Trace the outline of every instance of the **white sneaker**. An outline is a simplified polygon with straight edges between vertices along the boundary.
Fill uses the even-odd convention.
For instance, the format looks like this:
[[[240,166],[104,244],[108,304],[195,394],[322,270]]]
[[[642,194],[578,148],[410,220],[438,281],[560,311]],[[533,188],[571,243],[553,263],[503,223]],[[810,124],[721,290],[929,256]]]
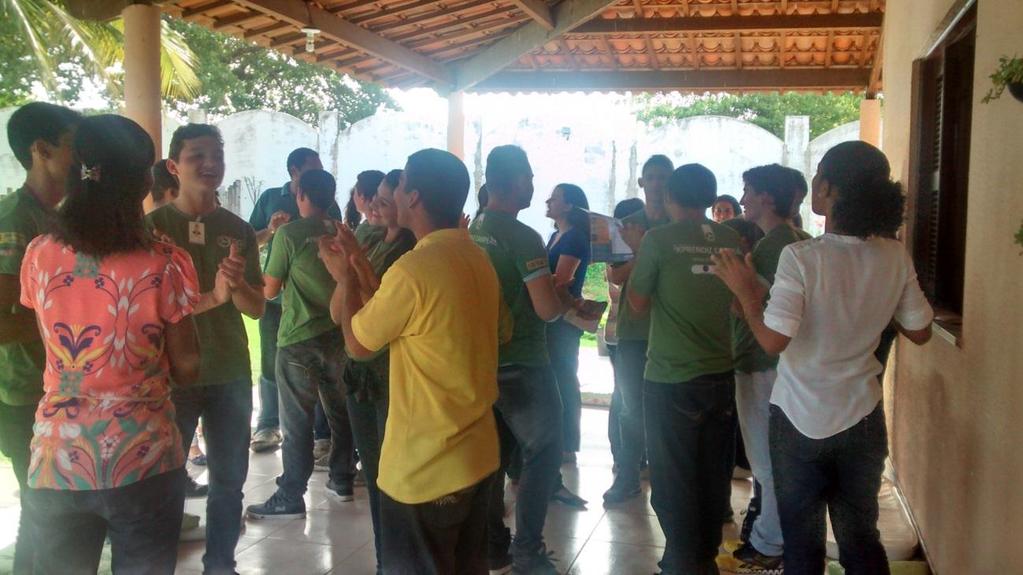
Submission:
[[[314,441],[313,453],[314,459],[319,459],[325,455],[329,455],[332,447],[332,443],[331,439],[318,439]]]
[[[250,446],[252,450],[257,453],[266,452],[279,448],[282,443],[282,433],[277,429],[264,429],[258,431],[253,435]]]

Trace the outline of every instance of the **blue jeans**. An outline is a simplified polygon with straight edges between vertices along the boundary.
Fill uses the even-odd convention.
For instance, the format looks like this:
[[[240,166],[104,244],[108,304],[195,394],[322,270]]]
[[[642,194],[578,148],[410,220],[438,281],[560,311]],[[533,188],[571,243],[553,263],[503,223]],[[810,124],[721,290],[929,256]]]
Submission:
[[[23,499],[39,520],[36,529],[43,544],[36,554],[34,574],[39,575],[83,575],[97,573],[105,540],[109,536],[112,553],[112,569],[114,573],[144,573],[150,575],[172,575],[175,571],[185,492],[185,473],[183,467],[123,486],[100,490],[80,490],[29,489]]]
[[[722,512],[727,502],[730,483],[730,463],[734,453],[734,385],[732,372],[701,376],[685,382],[673,383],[644,382],[644,404],[651,487],[651,503],[666,538],[665,550],[660,565],[663,575],[715,575],[719,572],[715,561],[722,538]]]
[[[380,492],[377,486],[380,455],[388,411],[388,381],[374,364],[349,361],[345,371],[345,380],[348,393],[346,400],[352,432],[366,482],[370,501],[371,518],[374,532],[374,541],[378,568],[382,565],[381,550],[382,533],[380,523]],[[354,393],[354,389],[362,386],[348,384],[358,381],[372,388],[377,392],[371,395]]]
[[[321,401],[332,432],[333,447],[330,458],[330,478],[338,483],[351,483],[354,478],[353,449],[350,423],[346,405],[342,379],[344,363],[344,345],[340,330],[331,330],[312,338],[279,349],[276,365],[278,388],[280,393],[281,421],[284,438],[282,449],[283,473],[277,480],[278,489],[289,499],[300,499],[304,494],[313,469],[313,429],[315,405]]]
[[[798,431],[780,408],[770,405],[770,449],[782,531],[784,535],[784,561],[786,575],[819,575],[824,566],[826,551],[825,508],[829,511],[839,550],[839,560],[848,575],[885,575],[890,572],[885,550],[881,543],[877,523],[879,515],[878,496],[887,450],[887,436],[883,410],[880,402],[873,412],[849,429],[824,439],[811,439]]]
[[[276,379],[276,369],[277,339],[282,313],[282,307],[279,303],[267,301],[263,315],[259,320],[259,326],[261,357],[261,371],[259,381],[260,409],[257,420],[256,431],[279,428],[279,397]]]
[[[13,575],[30,575],[33,571],[33,560],[37,539],[31,526],[32,522],[31,514],[24,502],[27,491],[27,476],[31,458],[30,445],[33,435],[33,428],[37,405],[13,406],[0,402],[0,452],[9,458],[20,490],[21,508],[14,556]]]
[[[647,341],[622,340],[618,343],[616,354],[615,384],[621,400],[620,404],[619,419],[621,423],[618,473],[615,483],[627,488],[638,487],[641,465],[647,449],[645,436],[644,413],[644,375],[647,358]]]
[[[210,474],[207,507],[206,550],[203,559],[205,570],[212,573],[232,573],[235,565],[234,555],[240,533],[242,517],[243,486],[248,472],[248,452],[252,407],[252,386],[249,377],[221,384],[175,388],[171,395],[176,408],[176,418],[184,446],[191,445],[200,416],[202,418]]]
[[[621,436],[621,392],[617,383],[617,375],[614,376],[615,382],[610,402],[608,420],[608,436],[613,463],[617,470],[620,462]],[[608,351],[613,373],[617,374],[617,345],[611,344],[607,344]]]
[[[761,486],[759,506],[759,513],[752,525],[750,541],[756,550],[766,555],[781,556],[783,549],[783,540],[775,492],[769,442],[770,398],[776,377],[776,370],[769,370],[751,373],[736,372],[736,404],[746,452],[754,476]]]
[[[492,558],[502,557],[509,550],[510,532],[504,524],[504,477],[516,441],[521,451],[523,463],[516,502],[516,529],[513,554],[530,554],[538,551],[543,543],[543,532],[549,500],[556,487],[560,475],[562,431],[560,426],[562,407],[558,389],[549,366],[536,367],[506,366],[499,369],[498,376],[499,395],[494,407],[501,444],[501,466],[492,486],[488,512],[489,552]]]
[[[581,436],[581,417],[582,401],[578,374],[580,341],[582,330],[563,320],[546,325],[547,346],[553,372],[560,392],[563,408],[562,419],[563,441],[562,450],[568,452],[576,452],[580,450]]]

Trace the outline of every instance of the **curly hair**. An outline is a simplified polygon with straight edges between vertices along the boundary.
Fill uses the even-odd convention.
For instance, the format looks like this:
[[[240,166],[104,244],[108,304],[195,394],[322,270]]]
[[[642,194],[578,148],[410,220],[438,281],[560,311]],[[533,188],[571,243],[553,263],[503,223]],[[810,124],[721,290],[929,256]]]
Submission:
[[[903,223],[905,200],[901,185],[890,178],[890,164],[880,149],[861,141],[851,141],[837,145],[829,150],[820,161],[817,175],[837,190],[837,196],[830,215],[834,220],[835,228],[843,233],[863,238],[877,237],[894,237]]]

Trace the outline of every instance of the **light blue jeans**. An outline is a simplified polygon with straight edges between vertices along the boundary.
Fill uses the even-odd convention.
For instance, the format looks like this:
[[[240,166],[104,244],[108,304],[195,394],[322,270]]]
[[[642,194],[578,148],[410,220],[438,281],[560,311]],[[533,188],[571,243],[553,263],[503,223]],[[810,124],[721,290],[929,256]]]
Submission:
[[[746,452],[754,477],[761,483],[762,491],[761,511],[754,523],[750,541],[756,550],[765,555],[778,556],[783,555],[783,541],[774,482],[769,443],[770,399],[777,373],[773,369],[750,374],[736,371],[735,376],[738,415]]]

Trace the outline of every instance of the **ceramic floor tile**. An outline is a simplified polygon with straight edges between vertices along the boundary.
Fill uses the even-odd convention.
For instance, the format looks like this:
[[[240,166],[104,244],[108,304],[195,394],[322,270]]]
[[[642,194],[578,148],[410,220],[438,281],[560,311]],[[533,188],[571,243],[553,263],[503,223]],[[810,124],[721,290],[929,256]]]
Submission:
[[[615,542],[642,545],[649,545],[664,546],[665,539],[655,516],[613,510],[609,510],[594,530],[589,541]]]
[[[339,563],[351,555],[355,550],[334,548],[332,546],[315,543],[266,538],[237,555],[237,571],[246,575],[276,575],[280,574],[299,575],[321,575],[326,573]]]
[[[332,575],[376,575],[376,558],[374,545],[371,543],[358,550],[335,566],[330,573]]]
[[[568,572],[572,575],[645,575],[659,572],[657,564],[663,552],[663,548],[659,547],[613,542],[605,542],[595,541],[591,539],[584,547]]]
[[[309,510],[305,520],[297,520],[268,536],[268,538],[292,541],[326,544],[339,551],[346,550],[355,551],[373,542],[372,522],[356,514],[342,514],[326,510]]]

